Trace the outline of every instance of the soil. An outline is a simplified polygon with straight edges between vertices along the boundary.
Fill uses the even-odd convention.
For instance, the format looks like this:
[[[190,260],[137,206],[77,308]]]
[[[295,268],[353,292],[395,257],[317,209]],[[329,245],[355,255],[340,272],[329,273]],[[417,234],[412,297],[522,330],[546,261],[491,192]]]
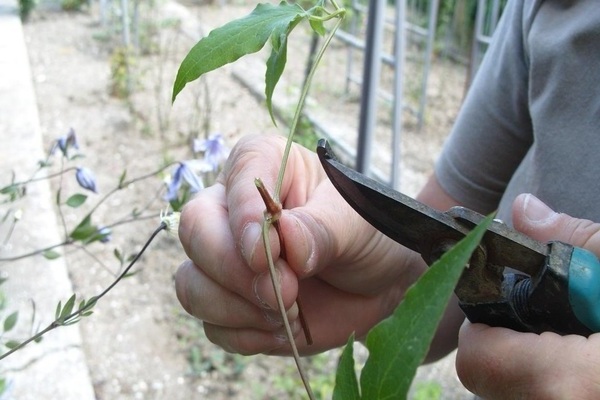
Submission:
[[[233,18],[245,15],[254,6],[249,4],[221,5],[186,3],[186,19],[177,23],[183,8],[169,6],[161,10],[146,10],[147,15],[163,23],[141,34],[143,52],[135,56],[130,86],[132,93],[124,98],[117,98],[110,67],[117,59],[115,48],[120,39],[114,32],[115,20],[103,26],[96,8],[79,12],[67,12],[48,6],[38,8],[24,27],[38,101],[42,130],[47,146],[71,128],[75,130],[84,157],[75,162],[95,172],[100,195],[93,195],[81,209],[64,211],[66,225],[75,223],[105,193],[116,186],[124,170],[128,179],[156,171],[168,162],[192,158],[190,139],[219,131],[231,147],[242,134],[276,132],[262,103],[232,75],[232,66],[213,72],[200,84],[186,88],[172,108],[169,100],[171,86],[178,64],[194,42],[189,33],[189,28],[200,34]],[[291,359],[261,356],[245,357],[228,354],[208,342],[199,322],[188,316],[180,307],[173,288],[173,273],[185,256],[176,237],[161,235],[136,267],[134,275],[121,282],[95,309],[94,314],[79,324],[97,399],[252,399],[301,398],[302,390]],[[141,209],[141,217],[134,222],[114,226],[110,243],[68,250],[66,256],[75,292],[85,299],[98,293],[111,283],[121,267],[113,254],[115,249],[127,256],[138,252],[158,223],[158,213],[164,206],[159,193],[165,185],[158,177],[136,183],[110,197],[94,215],[98,224],[107,225],[130,217]],[[464,71],[441,63],[430,85],[428,116],[421,131],[408,117],[403,140],[403,179],[411,185],[406,191],[413,194],[426,177],[459,105],[462,92]],[[316,83],[309,106],[316,114],[356,132],[350,121],[358,120],[357,88],[345,93],[341,65],[344,49],[336,43],[331,60],[324,62],[322,75]],[[302,78],[309,35],[305,35],[289,57],[292,70],[279,90],[276,99],[295,95],[294,83]],[[317,388],[326,396],[331,391],[337,351],[309,359]],[[470,398],[451,372],[449,376],[426,375],[442,386],[444,398]],[[64,182],[62,191],[77,190],[76,183]],[[450,74],[455,81],[453,90],[447,89]],[[189,23],[200,20],[199,27]]]

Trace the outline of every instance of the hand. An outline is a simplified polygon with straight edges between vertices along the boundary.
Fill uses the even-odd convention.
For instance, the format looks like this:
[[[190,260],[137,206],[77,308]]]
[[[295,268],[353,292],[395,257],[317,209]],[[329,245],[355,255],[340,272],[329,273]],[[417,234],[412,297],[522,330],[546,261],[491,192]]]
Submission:
[[[278,273],[285,305],[302,353],[314,353],[344,344],[353,331],[360,338],[377,322],[391,313],[404,293],[404,289],[423,272],[418,268],[411,268],[417,256],[388,239],[369,225],[350,208],[329,182],[315,154],[299,146],[293,146],[281,192],[281,199],[284,209],[279,221],[285,242],[286,260],[280,258],[279,242],[274,228],[270,233],[270,244]],[[282,137],[275,136],[244,137],[234,149],[215,185],[200,192],[183,210],[179,232],[181,241],[190,260],[182,264],[176,275],[176,291],[181,304],[190,313],[203,320],[207,338],[229,351],[247,354],[263,353],[289,354],[290,349],[285,337],[270,279],[261,236],[261,225],[265,207],[254,184],[254,179],[260,177],[270,192],[274,188],[285,143]],[[309,348],[301,335],[295,302],[299,292],[302,299],[303,310],[315,343]]]
[[[600,399],[600,334],[595,334],[587,338],[575,335],[562,336],[548,332],[540,334],[522,333],[503,328],[493,328],[486,325],[465,322],[460,331],[456,365],[459,376],[466,388],[486,399]],[[522,195],[517,198],[513,207],[513,219],[515,228],[540,241],[559,240],[600,254],[600,224],[556,213],[532,195]]]

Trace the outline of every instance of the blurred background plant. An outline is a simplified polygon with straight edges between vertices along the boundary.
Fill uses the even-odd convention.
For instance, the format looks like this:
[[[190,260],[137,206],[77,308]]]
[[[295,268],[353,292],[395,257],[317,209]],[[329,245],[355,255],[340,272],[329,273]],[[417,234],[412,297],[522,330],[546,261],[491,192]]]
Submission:
[[[28,20],[30,14],[36,5],[36,0],[19,0],[19,11],[20,17],[23,21],[27,21],[27,18]]]
[[[16,172],[12,171],[10,183],[0,188],[1,204],[14,204],[5,214],[0,222],[0,226],[5,233],[0,246],[0,265],[27,258],[41,256],[51,260],[58,258],[69,248],[81,251],[99,261],[87,248],[97,243],[106,244],[112,240],[112,227],[150,219],[160,219],[160,226],[151,236],[140,252],[127,256],[119,249],[112,250],[118,266],[114,282],[98,295],[78,300],[74,293],[66,302],[57,304],[54,320],[44,329],[34,326],[35,312],[30,326],[31,338],[10,337],[10,333],[19,321],[19,313],[8,308],[6,298],[0,287],[0,314],[2,318],[0,345],[3,349],[0,353],[0,360],[31,342],[40,342],[44,334],[60,326],[71,325],[92,314],[92,309],[98,300],[110,291],[121,279],[131,276],[130,270],[159,231],[164,229],[176,233],[178,222],[178,213],[191,196],[210,183],[221,167],[229,152],[221,136],[216,134],[205,140],[198,140],[193,152],[199,158],[185,161],[168,163],[151,172],[130,179],[125,171],[115,177],[116,183],[114,187],[104,192],[98,186],[94,173],[82,164],[85,157],[81,151],[75,130],[71,130],[54,141],[44,160],[40,160],[29,178],[22,181],[15,181]],[[28,210],[19,208],[19,200],[27,196],[29,186],[44,180],[57,180],[55,197],[55,204],[63,234],[63,240],[22,254],[10,254],[13,233],[22,216]],[[142,206],[135,205],[131,211],[110,221],[97,222],[95,212],[112,197],[134,184],[141,183],[156,185],[155,196]],[[101,196],[91,203],[90,196]],[[6,279],[0,277],[0,286]]]

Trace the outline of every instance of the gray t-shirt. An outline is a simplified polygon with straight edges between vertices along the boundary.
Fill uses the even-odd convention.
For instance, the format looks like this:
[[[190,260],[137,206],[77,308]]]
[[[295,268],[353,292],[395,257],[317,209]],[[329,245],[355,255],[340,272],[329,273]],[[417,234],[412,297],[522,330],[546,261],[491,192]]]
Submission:
[[[520,193],[531,192],[558,211],[600,222],[600,133],[600,0],[510,0],[505,10],[494,37],[435,168],[440,184],[450,195],[468,207],[483,213],[498,209],[498,217],[509,223],[512,201]]]

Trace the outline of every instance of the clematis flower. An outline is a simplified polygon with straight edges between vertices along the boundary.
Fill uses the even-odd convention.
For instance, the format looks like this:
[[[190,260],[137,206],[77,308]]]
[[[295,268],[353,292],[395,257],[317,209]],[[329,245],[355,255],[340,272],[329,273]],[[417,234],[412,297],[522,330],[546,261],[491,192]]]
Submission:
[[[203,185],[201,181],[189,165],[189,162],[180,162],[176,167],[167,188],[167,193],[165,197],[166,201],[171,201],[176,200],[178,196],[177,194],[183,182],[185,182],[189,185],[191,193],[196,193],[202,189]]]
[[[165,228],[167,232],[175,236],[177,236],[180,219],[180,212],[171,212],[170,213],[168,209],[160,212],[160,221],[165,224],[166,228]]]
[[[110,228],[106,227],[99,227],[97,231],[97,233],[100,237],[99,241],[102,243],[108,243],[112,238],[112,232]]]
[[[194,139],[193,144],[193,151],[196,153],[204,152],[204,158],[212,167],[216,171],[221,163],[225,161],[229,155],[230,149],[225,145],[223,137],[220,133],[212,134],[208,139],[199,140],[201,139]]]
[[[97,194],[96,185],[96,180],[94,174],[88,168],[82,167],[81,168],[77,168],[76,173],[76,179],[80,186],[85,189],[89,190]]]
[[[68,157],[69,148],[79,149],[79,146],[74,129],[70,128],[68,133],[58,138],[53,145],[50,151],[50,155],[54,155],[57,149],[60,149],[64,157]]]

